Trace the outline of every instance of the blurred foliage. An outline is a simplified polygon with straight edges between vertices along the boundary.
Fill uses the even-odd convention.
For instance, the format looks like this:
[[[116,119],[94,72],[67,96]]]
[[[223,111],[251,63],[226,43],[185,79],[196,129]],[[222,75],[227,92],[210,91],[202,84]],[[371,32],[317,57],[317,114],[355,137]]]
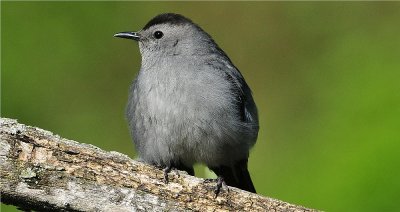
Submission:
[[[304,206],[330,211],[399,211],[397,200],[400,195],[399,151],[400,147],[400,58],[400,2],[151,2],[1,2],[1,116],[18,119],[22,123],[47,129],[67,138],[96,145],[104,149],[118,151],[135,158],[135,154],[124,118],[124,112],[128,88],[140,66],[140,56],[136,43],[113,38],[113,33],[129,30],[139,30],[151,17],[163,12],[174,12],[186,15],[205,29],[227,53],[242,72],[253,91],[259,110],[261,125],[258,141],[253,150],[250,159],[250,169],[257,191],[261,194]],[[2,205],[3,211],[13,211],[14,207]],[[196,168],[201,172],[199,176],[204,176],[203,168]]]

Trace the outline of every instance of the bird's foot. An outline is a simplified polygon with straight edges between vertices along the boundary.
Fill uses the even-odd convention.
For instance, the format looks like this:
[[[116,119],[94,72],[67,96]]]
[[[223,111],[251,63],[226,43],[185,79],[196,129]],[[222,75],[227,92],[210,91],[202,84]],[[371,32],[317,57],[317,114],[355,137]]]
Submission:
[[[226,188],[229,193],[229,189],[225,182],[223,177],[219,176],[217,179],[217,184],[214,190],[215,197],[213,198],[217,198],[221,190],[222,186],[226,187]]]
[[[229,188],[226,184],[223,178],[224,177],[218,177],[215,179],[205,179],[204,178],[203,183],[216,183],[216,185],[214,189],[215,198],[217,198],[219,194],[221,191],[222,187],[226,187],[226,189],[229,193]]]
[[[168,184],[169,180],[168,177],[168,173],[172,170],[172,166],[168,165],[170,166],[167,166],[167,167],[163,169],[164,176],[164,180],[165,184]]]

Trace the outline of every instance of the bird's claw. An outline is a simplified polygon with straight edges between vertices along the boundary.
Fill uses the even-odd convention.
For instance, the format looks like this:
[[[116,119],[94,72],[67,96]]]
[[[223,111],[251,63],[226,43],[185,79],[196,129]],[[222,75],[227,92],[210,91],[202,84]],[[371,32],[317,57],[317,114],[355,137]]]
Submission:
[[[224,180],[224,178],[219,176],[217,179],[217,184],[214,191],[215,197],[213,198],[217,198],[221,190],[222,186],[225,186],[226,187],[228,192],[229,192],[229,189],[226,184]]]
[[[168,178],[168,174],[172,169],[172,167],[171,166],[167,166],[167,167],[163,169],[164,177],[164,183],[167,184],[168,184],[169,180]]]

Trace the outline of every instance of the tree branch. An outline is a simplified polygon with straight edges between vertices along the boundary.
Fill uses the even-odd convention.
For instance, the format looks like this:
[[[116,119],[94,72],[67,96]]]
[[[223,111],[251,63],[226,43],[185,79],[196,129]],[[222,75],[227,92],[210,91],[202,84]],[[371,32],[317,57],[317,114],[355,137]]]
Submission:
[[[44,130],[19,124],[16,120],[0,118],[0,181],[1,201],[6,204],[12,204],[25,209],[43,210],[88,211],[181,211],[189,210],[204,211],[313,211],[313,210],[254,194],[230,187],[228,192],[225,188],[216,199],[213,192],[215,184],[188,175],[184,172],[172,171],[169,176],[170,182],[167,184],[163,183],[163,171],[156,168],[131,159],[123,154],[116,152],[106,152],[94,146],[65,139]]]

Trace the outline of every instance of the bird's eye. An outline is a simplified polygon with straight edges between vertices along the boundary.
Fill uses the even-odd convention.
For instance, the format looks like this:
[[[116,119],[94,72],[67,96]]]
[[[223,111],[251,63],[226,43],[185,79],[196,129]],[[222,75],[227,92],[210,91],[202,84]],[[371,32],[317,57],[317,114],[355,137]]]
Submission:
[[[154,37],[157,39],[159,39],[163,37],[163,32],[159,31],[155,31],[157,32],[154,32]]]

